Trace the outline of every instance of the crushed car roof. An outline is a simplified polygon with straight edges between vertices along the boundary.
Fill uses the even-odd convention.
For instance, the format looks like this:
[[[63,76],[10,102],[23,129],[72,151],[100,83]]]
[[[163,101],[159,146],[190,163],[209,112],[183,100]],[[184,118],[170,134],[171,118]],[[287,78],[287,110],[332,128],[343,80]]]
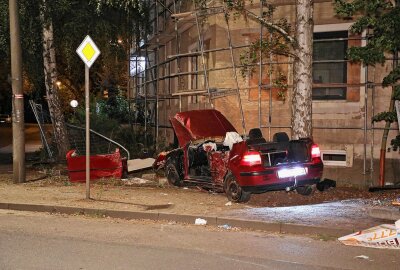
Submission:
[[[226,132],[236,132],[236,130],[230,122],[217,110],[210,109],[208,110],[196,110],[177,113],[171,120],[173,126],[180,145],[181,147],[185,145],[190,141],[194,141],[207,138],[220,137],[225,137]]]

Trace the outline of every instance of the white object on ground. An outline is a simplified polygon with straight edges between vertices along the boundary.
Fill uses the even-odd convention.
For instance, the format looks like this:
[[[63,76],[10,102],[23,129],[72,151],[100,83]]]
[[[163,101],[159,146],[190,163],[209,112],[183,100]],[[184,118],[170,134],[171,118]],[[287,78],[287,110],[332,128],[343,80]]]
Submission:
[[[236,132],[227,132],[225,138],[224,142],[223,143],[224,146],[228,146],[231,151],[233,144],[240,142],[244,141],[243,140],[240,135]]]
[[[358,256],[357,256],[354,258],[367,259],[368,261],[369,257],[365,255],[360,255]]]
[[[126,186],[127,185],[142,184],[152,183],[151,182],[151,181],[145,179],[134,177],[136,178],[126,179],[122,179],[122,180]]]
[[[195,223],[195,225],[206,225],[207,224],[207,220],[200,218],[196,218]]]
[[[396,220],[395,225],[389,224],[384,224],[361,231],[348,235],[338,238],[339,241],[346,245],[357,246],[362,246],[375,248],[396,249],[400,249],[400,220]]]
[[[219,225],[218,228],[227,229],[225,230],[230,230],[232,227],[230,225],[226,224],[222,225]]]
[[[231,206],[232,204],[232,202],[230,201],[226,203],[225,206]]]
[[[155,160],[154,158],[148,158],[144,159],[138,159],[128,160],[127,162],[128,172],[144,169],[152,167],[153,164]]]

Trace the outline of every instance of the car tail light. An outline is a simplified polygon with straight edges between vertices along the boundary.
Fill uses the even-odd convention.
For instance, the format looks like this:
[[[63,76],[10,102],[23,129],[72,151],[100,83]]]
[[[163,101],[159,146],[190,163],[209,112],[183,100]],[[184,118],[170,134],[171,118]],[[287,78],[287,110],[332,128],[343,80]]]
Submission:
[[[320,149],[318,145],[314,144],[313,143],[311,150],[311,157],[314,158],[320,158],[321,156]]]
[[[255,165],[260,165],[261,163],[261,156],[259,152],[248,152],[243,156],[242,161],[242,165],[252,166]]]

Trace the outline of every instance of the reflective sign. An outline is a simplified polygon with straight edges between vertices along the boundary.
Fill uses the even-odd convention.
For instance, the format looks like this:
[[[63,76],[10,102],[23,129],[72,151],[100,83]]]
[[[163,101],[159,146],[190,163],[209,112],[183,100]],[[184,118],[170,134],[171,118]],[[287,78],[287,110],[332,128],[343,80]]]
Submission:
[[[90,68],[100,54],[100,51],[89,35],[85,37],[85,38],[76,51],[77,53],[85,64]]]

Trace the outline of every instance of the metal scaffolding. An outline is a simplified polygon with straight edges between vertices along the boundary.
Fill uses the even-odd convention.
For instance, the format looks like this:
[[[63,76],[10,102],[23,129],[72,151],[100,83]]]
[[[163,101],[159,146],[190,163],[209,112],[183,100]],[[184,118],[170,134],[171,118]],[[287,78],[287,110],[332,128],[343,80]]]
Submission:
[[[253,65],[258,68],[258,85],[252,86],[246,86],[240,85],[237,75],[237,69],[243,66],[235,62],[235,53],[239,50],[249,48],[249,41],[244,44],[233,44],[229,20],[226,14],[226,7],[218,6],[203,8],[197,8],[194,1],[168,0],[154,0],[151,5],[151,17],[152,33],[146,33],[146,38],[132,50],[137,67],[142,58],[145,57],[145,67],[141,70],[137,69],[128,86],[132,104],[143,107],[144,113],[141,123],[147,132],[153,132],[148,128],[153,126],[156,143],[163,132],[159,129],[164,129],[163,139],[167,137],[167,131],[170,126],[168,119],[175,112],[184,110],[183,101],[191,99],[193,104],[197,104],[198,108],[214,107],[215,100],[229,96],[236,95],[241,117],[244,135],[246,131],[246,126],[244,113],[242,105],[243,91],[258,90],[257,97],[258,127],[268,129],[268,139],[272,139],[272,130],[285,129],[290,129],[291,125],[273,124],[274,115],[273,92],[274,87],[272,73],[270,71],[267,85],[263,81],[263,75],[266,68],[270,70],[279,65],[286,65],[288,74],[293,63],[291,58],[276,60],[271,52],[267,59],[260,53],[259,62]],[[375,112],[375,88],[382,85],[368,79],[372,74],[370,66],[364,66],[364,81],[359,83],[325,84],[315,84],[316,87],[360,87],[360,104],[361,102],[361,89],[364,88],[364,100],[365,106],[359,126],[330,126],[313,125],[315,130],[359,130],[363,132],[363,175],[374,170],[374,141],[375,131],[380,129],[370,123],[369,119]],[[221,18],[217,16],[224,16],[228,47],[205,46],[205,20],[210,17]],[[209,81],[212,73],[231,69],[233,73],[233,87],[229,88],[213,87],[213,81]],[[190,31],[192,37],[196,33],[196,44],[193,50],[182,52],[182,35]],[[211,65],[208,60],[212,56],[216,57],[219,52],[229,54],[231,63],[225,66]],[[360,37],[332,38],[318,39],[313,42],[346,41],[360,40],[363,46],[367,45],[369,32]],[[260,23],[258,33],[260,41],[266,38],[272,39],[272,35],[264,25]],[[313,63],[348,63],[348,60],[321,60]],[[261,17],[265,11],[264,2],[260,1],[258,9]],[[263,102],[262,97],[263,90],[268,90],[268,102]],[[368,145],[370,149],[370,169],[367,168],[368,154]],[[184,43],[185,49],[191,45]],[[288,89],[292,89],[292,85],[288,85]]]

